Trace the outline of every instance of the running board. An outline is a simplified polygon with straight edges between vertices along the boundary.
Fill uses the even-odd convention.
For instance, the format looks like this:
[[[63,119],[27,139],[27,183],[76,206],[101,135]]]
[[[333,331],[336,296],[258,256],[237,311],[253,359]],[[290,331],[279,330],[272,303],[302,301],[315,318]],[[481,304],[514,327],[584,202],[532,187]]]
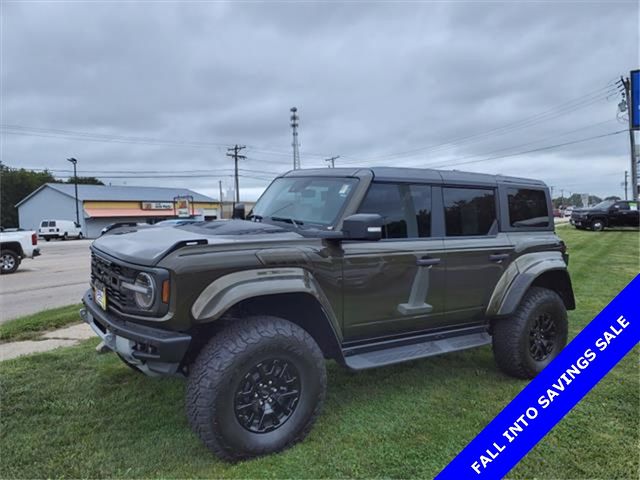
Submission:
[[[438,335],[439,338],[424,339],[418,342],[392,345],[384,345],[374,349],[363,347],[357,347],[345,351],[345,365],[351,370],[362,370],[390,365],[447,353],[483,346],[491,343],[491,337],[486,331],[476,332],[471,333],[467,332],[462,334],[448,336],[442,339],[442,335]]]

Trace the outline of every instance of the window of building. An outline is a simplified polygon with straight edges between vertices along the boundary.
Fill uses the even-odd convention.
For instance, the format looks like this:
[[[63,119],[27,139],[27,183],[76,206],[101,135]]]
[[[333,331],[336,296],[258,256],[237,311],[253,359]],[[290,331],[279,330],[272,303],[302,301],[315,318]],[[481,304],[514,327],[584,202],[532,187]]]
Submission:
[[[510,188],[508,191],[508,202],[510,225],[513,227],[545,227],[549,226],[549,213],[547,203],[546,195],[543,190],[525,189],[518,189]]]
[[[443,192],[443,199],[444,203],[446,232],[447,236],[476,236],[489,234],[496,220],[495,194],[493,189],[444,187]]]
[[[359,209],[359,213],[376,213],[381,215],[384,219],[382,238],[414,238],[430,236],[431,228],[431,187],[427,185],[417,185],[382,183],[373,183],[370,187],[368,192]]]

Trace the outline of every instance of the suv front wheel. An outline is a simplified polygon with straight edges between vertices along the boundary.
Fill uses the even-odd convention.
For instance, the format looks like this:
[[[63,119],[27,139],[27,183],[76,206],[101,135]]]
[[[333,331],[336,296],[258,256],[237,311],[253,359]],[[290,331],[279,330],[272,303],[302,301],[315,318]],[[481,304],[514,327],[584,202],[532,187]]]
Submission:
[[[295,324],[277,317],[262,316],[234,320],[212,338],[199,354],[189,373],[186,403],[187,415],[192,428],[208,448],[219,457],[228,460],[237,460],[280,451],[303,439],[309,432],[322,406],[326,388],[326,374],[324,357],[317,344],[307,332]]]
[[[507,318],[496,320],[493,325],[493,350],[496,362],[501,370],[508,374],[517,378],[529,379],[533,378],[545,368],[560,352],[567,343],[568,324],[566,309],[562,300],[556,292],[548,289],[537,287],[531,287],[525,294],[515,313]]]

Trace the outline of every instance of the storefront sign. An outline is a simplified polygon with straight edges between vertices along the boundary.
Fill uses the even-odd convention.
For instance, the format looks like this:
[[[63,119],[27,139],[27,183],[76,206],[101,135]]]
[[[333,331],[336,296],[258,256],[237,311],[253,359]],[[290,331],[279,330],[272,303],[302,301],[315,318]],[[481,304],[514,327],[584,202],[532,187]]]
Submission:
[[[173,204],[170,202],[141,202],[141,209],[144,210],[169,210],[173,208]]]

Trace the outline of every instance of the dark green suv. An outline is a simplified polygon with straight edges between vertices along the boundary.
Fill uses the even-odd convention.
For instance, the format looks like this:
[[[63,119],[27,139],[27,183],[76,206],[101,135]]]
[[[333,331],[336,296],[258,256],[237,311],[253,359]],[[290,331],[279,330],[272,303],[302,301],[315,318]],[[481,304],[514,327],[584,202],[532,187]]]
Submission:
[[[320,411],[326,391],[325,359],[331,359],[351,370],[358,371],[491,344],[499,368],[517,378],[532,378],[556,357],[567,341],[567,310],[575,308],[564,243],[555,235],[549,191],[541,181],[452,171],[392,168],[354,169],[295,170],[276,178],[246,217],[239,207],[235,219],[153,229],[124,226],[98,239],[92,245],[91,289],[84,296],[83,318],[103,340],[104,347],[115,352],[131,367],[149,375],[180,375],[188,378],[186,409],[191,426],[208,448],[224,459],[240,459],[282,450],[305,437]]]

